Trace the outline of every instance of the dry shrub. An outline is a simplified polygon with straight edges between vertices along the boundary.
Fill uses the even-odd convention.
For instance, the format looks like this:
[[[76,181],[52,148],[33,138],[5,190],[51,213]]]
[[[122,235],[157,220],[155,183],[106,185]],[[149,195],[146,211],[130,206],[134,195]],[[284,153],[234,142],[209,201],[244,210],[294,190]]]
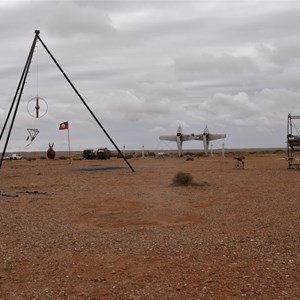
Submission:
[[[26,157],[28,158],[24,158],[28,161],[33,161],[37,159],[33,157]]]
[[[180,171],[174,176],[173,181],[173,185],[178,186],[184,186],[191,185],[193,181],[193,178],[191,174],[184,172]]]
[[[69,158],[65,156],[61,156],[57,158],[60,160],[67,160]]]
[[[186,159],[186,161],[193,161],[195,159],[191,156],[188,156]]]
[[[171,186],[200,186],[202,187],[209,186],[209,183],[205,181],[201,182],[193,182],[193,179],[192,174],[180,171],[174,176]]]

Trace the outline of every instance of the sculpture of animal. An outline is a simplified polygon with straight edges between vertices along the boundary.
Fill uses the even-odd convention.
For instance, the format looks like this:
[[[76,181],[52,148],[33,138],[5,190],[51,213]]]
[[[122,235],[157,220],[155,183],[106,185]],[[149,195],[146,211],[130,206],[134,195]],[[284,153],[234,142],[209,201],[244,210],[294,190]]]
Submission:
[[[53,142],[51,146],[49,142],[49,147],[47,151],[47,155],[48,159],[54,159],[56,154],[56,153],[53,148],[54,147],[54,143]]]
[[[241,168],[244,169],[244,163],[245,165],[244,161],[245,157],[243,156],[238,156],[240,157],[235,157],[233,158],[237,160],[236,165],[237,168]]]

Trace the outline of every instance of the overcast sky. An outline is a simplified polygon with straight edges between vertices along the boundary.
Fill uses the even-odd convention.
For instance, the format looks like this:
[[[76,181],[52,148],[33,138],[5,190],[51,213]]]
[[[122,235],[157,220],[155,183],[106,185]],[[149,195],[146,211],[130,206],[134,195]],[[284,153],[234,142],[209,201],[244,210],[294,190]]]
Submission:
[[[180,123],[184,133],[202,133],[206,124],[211,133],[226,133],[225,148],[285,147],[288,113],[300,116],[300,1],[276,0],[235,0],[184,0],[180,1],[164,0],[54,1],[0,0],[0,110],[1,130],[11,104],[34,37],[34,30],[39,29],[41,38],[119,148],[134,149],[152,149],[163,150],[176,149],[175,143],[160,141],[159,135],[175,134]],[[71,150],[104,147],[115,149],[55,65],[41,44],[38,42],[34,55],[12,132],[7,151],[34,151],[47,150],[49,142],[54,142],[56,150],[68,150],[67,131],[58,131],[59,122],[69,121],[70,130]],[[46,114],[38,119],[30,116],[35,104],[31,99],[38,95],[42,99],[40,112]],[[27,128],[37,128],[40,132],[33,143],[26,149]],[[200,141],[184,143],[183,149],[204,149]],[[215,141],[215,148],[221,148],[223,141]],[[6,139],[6,133],[1,140],[1,153]]]

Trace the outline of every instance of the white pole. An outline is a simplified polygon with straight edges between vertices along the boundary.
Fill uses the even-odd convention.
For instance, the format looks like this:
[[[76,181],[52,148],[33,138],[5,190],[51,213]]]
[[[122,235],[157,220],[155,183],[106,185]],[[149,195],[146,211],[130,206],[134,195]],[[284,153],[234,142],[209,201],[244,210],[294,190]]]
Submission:
[[[222,157],[225,157],[225,152],[224,145],[224,141],[222,144]]]
[[[68,130],[67,128],[68,134],[68,140],[69,154],[69,162],[71,165],[71,157],[70,142],[69,128],[69,124],[68,126]]]
[[[142,158],[144,158],[144,145],[142,145]]]
[[[211,155],[213,158],[213,144],[211,142]]]

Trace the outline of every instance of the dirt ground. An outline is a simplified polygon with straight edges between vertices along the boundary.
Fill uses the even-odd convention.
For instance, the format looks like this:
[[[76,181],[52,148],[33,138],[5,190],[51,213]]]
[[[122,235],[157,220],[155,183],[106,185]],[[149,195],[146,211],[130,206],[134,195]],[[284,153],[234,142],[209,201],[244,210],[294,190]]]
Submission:
[[[289,170],[285,159],[281,156],[258,156],[246,156],[245,169],[236,169],[233,157],[202,157],[191,160],[184,158],[144,158],[128,160],[136,171],[132,173],[123,160],[115,158],[108,161],[91,161],[75,160],[71,162],[60,160],[4,161],[0,173],[0,299],[210,299],[300,299],[300,205],[299,188],[300,170]],[[189,172],[197,184],[189,186],[171,186],[172,180],[178,171]]]

